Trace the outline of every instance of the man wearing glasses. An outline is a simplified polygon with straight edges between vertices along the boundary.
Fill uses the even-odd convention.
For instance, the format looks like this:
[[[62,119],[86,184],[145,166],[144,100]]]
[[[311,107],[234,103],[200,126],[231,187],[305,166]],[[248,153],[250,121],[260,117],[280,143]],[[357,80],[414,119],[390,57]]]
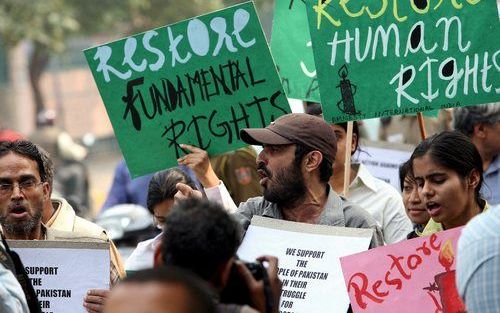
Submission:
[[[94,236],[72,232],[54,230],[46,227],[42,224],[42,217],[45,203],[50,202],[51,187],[49,182],[50,178],[45,165],[43,152],[32,142],[19,140],[14,142],[0,141],[0,224],[3,233],[7,239],[18,240],[74,240],[108,242],[99,236]],[[89,312],[101,312],[103,299],[98,306],[93,299],[86,299],[84,305]],[[111,261],[110,276],[111,287],[118,282],[118,270],[115,264]],[[108,291],[104,290],[97,290],[99,294],[92,294],[93,298],[104,299]]]
[[[25,240],[44,239],[45,234],[41,222],[44,201],[46,201],[50,195],[50,189],[39,152],[36,146],[25,141],[20,141],[13,143],[3,141],[0,145],[0,223],[7,239]]]

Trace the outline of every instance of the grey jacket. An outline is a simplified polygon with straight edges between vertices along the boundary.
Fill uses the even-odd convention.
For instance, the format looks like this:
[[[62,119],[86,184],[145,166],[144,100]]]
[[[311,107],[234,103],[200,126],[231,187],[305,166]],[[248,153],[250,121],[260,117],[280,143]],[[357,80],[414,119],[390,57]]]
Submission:
[[[376,247],[384,245],[383,235],[381,230],[372,216],[366,211],[359,206],[350,202],[336,194],[331,187],[329,189],[328,198],[323,211],[320,216],[318,224],[323,225],[327,225],[341,227],[364,228],[370,228],[375,230],[370,244],[370,248]],[[246,230],[250,224],[251,219],[255,215],[278,219],[283,219],[282,213],[276,204],[268,201],[261,197],[256,197],[241,203],[234,216],[242,226]]]

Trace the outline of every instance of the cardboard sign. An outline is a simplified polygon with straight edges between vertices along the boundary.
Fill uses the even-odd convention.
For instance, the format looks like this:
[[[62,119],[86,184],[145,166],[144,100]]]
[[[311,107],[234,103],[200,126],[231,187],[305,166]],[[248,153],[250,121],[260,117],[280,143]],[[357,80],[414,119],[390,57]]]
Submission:
[[[109,244],[99,243],[56,241],[9,241],[9,245],[20,257],[37,295],[43,313],[85,313],[86,311],[83,305],[83,299],[89,289],[109,289],[110,275],[110,267]]]
[[[324,115],[327,121],[336,123],[351,120],[357,120],[493,102],[500,100],[500,69],[498,39],[500,35],[497,9],[493,0],[443,1],[418,0],[402,1],[395,0],[327,1],[307,0],[307,11]]]
[[[295,0],[276,0],[275,4],[273,24],[271,40],[271,48],[273,56],[281,78],[284,89],[288,97],[297,99],[320,102],[319,87],[316,77],[316,72],[306,12],[306,7],[303,1]]]
[[[185,153],[180,147],[181,143],[194,145],[208,151],[212,155],[235,149],[246,145],[240,140],[239,129],[251,127],[264,127],[279,116],[291,112],[256,13],[252,2],[246,3],[125,38],[120,40],[86,50],[85,54],[109,116],[128,167],[134,177],[177,165],[177,159]]]
[[[369,141],[363,141],[360,146],[363,151],[358,150],[354,158],[356,162],[364,164],[373,176],[386,182],[393,186],[396,190],[400,191],[399,172],[399,168],[401,164],[409,160],[414,148],[410,145]]]
[[[426,237],[418,238],[387,246],[381,247],[357,254],[341,258],[342,269],[354,313],[382,312],[387,313],[405,312],[410,313],[432,312],[455,313],[464,313],[465,309],[458,295],[455,284],[456,244],[461,232],[462,228],[456,228]]]
[[[279,258],[279,276],[283,284],[279,308],[280,312],[293,312],[297,313],[320,312],[346,312],[349,302],[347,292],[343,280],[339,257],[368,249],[374,230],[297,223],[254,216],[238,252],[239,257],[244,260],[251,261],[262,255],[272,255]]]

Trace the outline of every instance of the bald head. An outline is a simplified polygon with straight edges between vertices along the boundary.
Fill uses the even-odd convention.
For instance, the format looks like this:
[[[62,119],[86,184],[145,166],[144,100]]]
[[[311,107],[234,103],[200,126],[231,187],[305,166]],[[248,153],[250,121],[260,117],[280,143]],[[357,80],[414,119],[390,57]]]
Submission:
[[[159,313],[169,312],[170,313],[191,313],[189,306],[189,297],[187,289],[183,285],[176,283],[168,284],[156,282],[148,282],[146,283],[127,283],[119,284],[112,292],[105,308],[104,313],[134,313],[138,312]]]
[[[138,312],[159,313],[215,313],[214,303],[209,293],[207,286],[189,273],[172,268],[159,268],[155,269],[140,271],[133,274],[115,287],[110,294],[105,306],[104,313],[134,313]]]

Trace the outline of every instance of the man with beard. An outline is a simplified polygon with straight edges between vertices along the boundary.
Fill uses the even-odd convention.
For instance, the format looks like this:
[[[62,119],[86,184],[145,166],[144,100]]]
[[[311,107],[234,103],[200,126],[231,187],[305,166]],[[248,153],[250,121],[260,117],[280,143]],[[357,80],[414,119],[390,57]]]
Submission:
[[[23,140],[14,142],[4,142],[0,143],[0,223],[7,239],[22,240],[42,240],[45,236],[41,221],[44,203],[49,197],[49,186],[40,155],[34,145],[23,144]]]
[[[282,116],[265,128],[251,129],[243,129],[240,133],[241,139],[248,144],[264,146],[257,159],[257,166],[264,197],[256,197],[240,204],[237,209],[227,197],[227,192],[211,168],[203,150],[185,145],[180,146],[193,152],[179,159],[178,162],[192,167],[203,185],[208,198],[223,204],[228,210],[232,211],[245,229],[249,226],[251,219],[254,215],[305,223],[358,228],[371,228],[375,230],[370,247],[383,245],[383,238],[380,230],[375,221],[366,211],[342,198],[333,191],[328,183],[332,173],[332,166],[337,150],[335,133],[322,118],[300,113],[293,113]],[[178,197],[199,196],[196,192],[180,183]]]
[[[50,194],[51,188],[43,154],[39,148],[31,142],[21,140],[13,142],[0,142],[0,223],[3,233],[7,239],[18,240],[51,240],[74,241],[109,242],[107,239],[102,238],[101,234],[94,236],[88,233],[61,231],[47,228],[41,223],[45,204],[50,201]],[[98,301],[93,298],[104,299],[108,291],[99,291],[105,295],[95,295],[88,293],[93,299],[86,299],[86,307],[89,312],[100,312],[103,304],[93,305]],[[118,271],[113,262],[111,262],[110,270],[111,286],[118,282]]]

